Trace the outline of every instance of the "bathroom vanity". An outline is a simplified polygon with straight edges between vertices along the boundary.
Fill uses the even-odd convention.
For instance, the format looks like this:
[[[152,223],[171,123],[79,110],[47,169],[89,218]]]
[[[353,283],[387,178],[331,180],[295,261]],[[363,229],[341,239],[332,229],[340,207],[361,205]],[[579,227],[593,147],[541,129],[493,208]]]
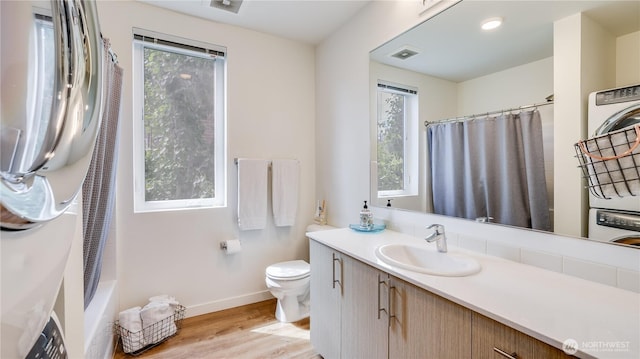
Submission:
[[[377,233],[359,233],[346,228],[309,233],[311,272],[311,340],[314,347],[324,358],[411,358],[564,358],[573,356],[583,358],[627,358],[639,356],[640,320],[640,298],[638,294],[530,266],[453,247],[449,249],[450,255],[463,255],[477,260],[482,267],[479,273],[456,277],[425,274],[388,265],[376,256],[376,248],[391,243],[426,247],[436,251],[436,246],[419,238],[387,230]]]

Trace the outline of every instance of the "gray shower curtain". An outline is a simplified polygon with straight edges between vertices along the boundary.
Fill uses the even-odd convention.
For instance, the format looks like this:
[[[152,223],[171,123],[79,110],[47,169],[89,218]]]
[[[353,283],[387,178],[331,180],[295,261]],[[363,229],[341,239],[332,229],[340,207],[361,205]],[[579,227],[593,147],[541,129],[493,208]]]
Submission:
[[[434,213],[470,219],[485,217],[493,217],[492,222],[550,231],[551,226],[545,179],[542,134],[542,127],[539,112],[535,110],[512,114],[505,114],[495,117],[487,117],[464,121],[429,125],[427,133],[431,170],[432,196]]]
[[[105,50],[104,69],[104,105],[101,126],[97,138],[90,166],[82,188],[83,210],[83,230],[84,244],[83,249],[84,263],[84,304],[85,310],[94,296],[100,278],[102,263],[102,254],[107,238],[113,210],[115,193],[115,181],[117,157],[118,127],[123,70],[115,62],[111,57],[109,41],[104,39]]]

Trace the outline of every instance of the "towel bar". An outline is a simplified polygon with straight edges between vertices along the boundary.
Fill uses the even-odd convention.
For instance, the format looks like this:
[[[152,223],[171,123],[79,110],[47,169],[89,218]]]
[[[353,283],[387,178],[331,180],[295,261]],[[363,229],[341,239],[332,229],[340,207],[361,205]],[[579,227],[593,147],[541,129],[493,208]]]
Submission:
[[[238,160],[239,160],[238,158],[234,158],[234,164],[237,165],[238,165]],[[271,168],[272,164],[272,161],[269,160],[268,163],[268,168]]]

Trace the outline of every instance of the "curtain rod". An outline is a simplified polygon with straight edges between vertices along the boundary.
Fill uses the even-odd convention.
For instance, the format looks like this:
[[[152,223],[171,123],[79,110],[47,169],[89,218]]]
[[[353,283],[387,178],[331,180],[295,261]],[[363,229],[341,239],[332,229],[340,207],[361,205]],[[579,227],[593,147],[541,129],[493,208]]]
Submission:
[[[451,118],[440,121],[435,121],[431,122],[429,121],[425,121],[424,124],[426,126],[444,123],[455,122],[462,122],[475,119],[481,116],[489,116],[493,114],[502,114],[516,111],[520,111],[531,108],[535,108],[543,106],[555,104],[553,100],[546,102],[528,105],[521,106],[519,107],[500,110],[480,113],[471,115]]]
[[[114,64],[118,64],[118,57],[116,53],[115,53],[111,47],[112,46],[109,46],[108,51],[109,57],[110,55],[111,60]]]

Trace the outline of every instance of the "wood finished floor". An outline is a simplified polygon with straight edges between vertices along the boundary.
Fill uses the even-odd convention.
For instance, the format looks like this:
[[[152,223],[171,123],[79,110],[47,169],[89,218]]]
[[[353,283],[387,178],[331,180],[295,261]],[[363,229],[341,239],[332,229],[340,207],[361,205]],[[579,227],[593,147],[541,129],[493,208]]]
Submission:
[[[249,305],[184,319],[180,330],[177,335],[135,357],[124,353],[119,344],[114,355],[114,359],[134,358],[157,359],[173,358],[252,359],[282,358],[301,359],[322,359],[313,349],[309,340],[309,318],[295,323],[279,323],[274,316],[276,303],[275,299]]]

